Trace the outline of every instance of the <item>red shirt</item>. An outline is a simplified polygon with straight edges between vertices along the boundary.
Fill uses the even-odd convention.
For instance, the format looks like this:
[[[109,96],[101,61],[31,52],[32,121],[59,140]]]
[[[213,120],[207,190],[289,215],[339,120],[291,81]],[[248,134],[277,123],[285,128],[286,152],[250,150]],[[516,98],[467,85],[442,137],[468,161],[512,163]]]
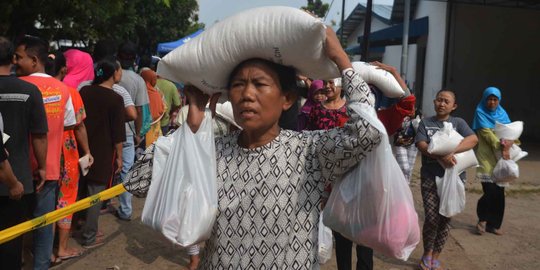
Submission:
[[[406,116],[410,116],[414,114],[414,107],[416,99],[414,95],[410,95],[400,100],[398,103],[397,103],[388,108],[377,111],[377,115],[385,127],[387,131],[388,135],[392,135],[401,127],[403,120]]]

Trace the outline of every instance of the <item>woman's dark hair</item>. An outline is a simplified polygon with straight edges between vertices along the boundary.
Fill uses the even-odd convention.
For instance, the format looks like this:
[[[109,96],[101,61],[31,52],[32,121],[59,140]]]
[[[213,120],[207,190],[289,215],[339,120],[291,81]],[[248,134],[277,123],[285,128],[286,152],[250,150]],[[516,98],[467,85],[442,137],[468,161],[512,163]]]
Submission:
[[[227,88],[230,89],[232,81],[234,77],[240,70],[243,67],[247,64],[254,63],[259,63],[263,64],[267,66],[277,74],[281,88],[284,93],[291,92],[295,94],[299,91],[299,88],[296,81],[297,76],[296,71],[293,67],[290,67],[274,63],[270,61],[258,58],[252,58],[244,61],[237,65],[230,74],[228,79]]]
[[[435,97],[436,96],[437,96],[442,92],[447,92],[451,94],[454,98],[454,102],[457,103],[456,97],[456,93],[452,90],[448,89],[444,89],[444,88],[440,90],[436,93]]]
[[[63,67],[66,67],[66,61],[65,57],[62,52],[58,51],[57,52],[48,56],[48,59],[45,65],[45,70],[47,74],[54,77],[58,75]]]
[[[100,84],[109,79],[114,75],[115,71],[119,69],[121,67],[120,66],[117,61],[111,58],[106,58],[97,62],[96,66],[94,70],[94,80],[92,81],[92,85],[96,85]]]

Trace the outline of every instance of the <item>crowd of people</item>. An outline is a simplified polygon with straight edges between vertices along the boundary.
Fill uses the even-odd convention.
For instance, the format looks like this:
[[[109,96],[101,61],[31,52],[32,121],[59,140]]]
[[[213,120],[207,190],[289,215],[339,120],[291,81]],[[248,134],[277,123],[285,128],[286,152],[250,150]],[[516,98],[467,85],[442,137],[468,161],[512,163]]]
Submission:
[[[353,68],[333,31],[328,29],[325,52],[339,69],[343,77],[330,80],[311,79],[297,74],[295,69],[256,58],[241,62],[230,74],[227,93],[233,115],[216,138],[218,214],[211,237],[206,242],[206,254],[200,259],[198,245],[189,248],[190,262],[188,269],[220,269],[232,266],[239,269],[317,269],[317,233],[319,216],[332,189],[332,184],[360,162],[381,140],[382,133],[348,107],[352,103],[361,103],[375,110],[393,144],[394,153],[406,179],[410,181],[418,149],[422,154],[421,187],[425,216],[423,228],[424,253],[420,261],[421,269],[443,269],[439,258],[448,235],[450,219],[439,214],[439,199],[435,178],[444,175],[444,169],[456,165],[455,154],[477,147],[477,156],[480,163],[476,177],[482,181],[484,194],[478,203],[478,233],[491,232],[500,236],[504,209],[504,185],[496,184],[491,175],[499,152],[505,160],[509,158],[509,149],[514,142],[497,139],[493,132],[495,122],[510,123],[509,117],[500,105],[501,92],[493,87],[487,88],[477,108],[472,128],[462,119],[451,115],[458,105],[455,93],[447,88],[438,92],[434,101],[436,116],[422,118],[415,106],[415,97],[394,67],[376,61],[371,64],[392,74],[405,92],[402,97],[388,100],[376,86],[367,84]],[[75,48],[50,54],[46,41],[28,35],[14,45],[7,39],[0,36],[0,129],[10,137],[6,142],[0,142],[0,230],[69,205],[82,198],[99,193],[114,184],[123,182],[136,159],[137,148],[145,149],[159,137],[168,133],[175,123],[188,124],[193,133],[197,131],[203,119],[206,105],[218,101],[190,85],[183,88],[158,76],[151,67],[136,68],[137,47],[128,41],[116,49],[106,42],[96,44],[92,55]],[[129,222],[133,214],[130,192],[118,196],[118,208],[111,202],[95,205],[82,213],[65,217],[53,225],[45,226],[32,231],[33,269],[46,269],[105,243],[105,234],[99,230],[99,215],[111,211],[119,220]],[[449,121],[464,139],[451,154],[443,156],[431,155],[427,150],[432,135],[444,126]],[[23,241],[21,236],[0,245],[0,269],[21,269]],[[352,241],[333,231],[338,270],[351,269]],[[357,244],[357,269],[373,269],[373,249]],[[83,250],[68,246],[68,238],[76,231]],[[53,249],[55,234],[58,238],[58,249]]]
[[[37,217],[72,204],[78,200],[99,193],[114,184],[122,182],[134,162],[137,145],[143,148],[169,129],[169,114],[181,105],[180,94],[174,84],[156,76],[153,70],[143,70],[140,74],[135,72],[136,46],[129,42],[124,43],[117,49],[105,42],[97,44],[92,55],[77,49],[71,49],[61,52],[50,53],[48,43],[36,37],[26,36],[13,45],[7,38],[0,38],[1,77],[0,88],[0,109],[2,124],[0,129],[10,137],[2,146],[2,183],[0,189],[2,216],[0,228],[4,229],[18,224],[29,218]],[[34,229],[31,250],[34,269],[46,269],[68,259],[82,255],[85,249],[103,245],[105,236],[98,228],[100,214],[114,209],[113,213],[119,220],[130,221],[132,215],[131,194],[125,192],[119,196],[117,209],[109,202],[103,205],[98,204],[81,213],[64,217],[55,224]],[[0,246],[1,269],[21,269],[23,244],[22,237],[18,237]],[[78,235],[83,250],[68,246],[69,235]],[[58,239],[58,247],[53,251],[55,235]]]

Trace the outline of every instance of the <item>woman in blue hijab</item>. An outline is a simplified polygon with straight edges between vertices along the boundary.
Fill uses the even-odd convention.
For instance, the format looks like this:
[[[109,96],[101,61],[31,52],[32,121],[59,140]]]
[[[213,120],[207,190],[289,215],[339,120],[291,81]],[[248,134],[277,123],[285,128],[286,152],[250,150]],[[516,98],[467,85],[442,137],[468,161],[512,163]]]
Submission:
[[[500,104],[502,99],[500,90],[495,87],[489,87],[484,91],[481,102],[477,105],[472,127],[479,139],[476,155],[480,165],[477,169],[477,178],[481,181],[483,190],[483,195],[479,200],[477,206],[477,213],[479,221],[477,225],[477,232],[481,235],[487,231],[499,235],[503,234],[501,227],[504,214],[505,205],[504,184],[498,184],[493,181],[492,174],[500,152],[504,159],[510,159],[509,150],[514,141],[501,140],[496,136],[493,130],[497,122],[504,124],[511,123],[508,115]]]
[[[501,97],[501,93],[499,89],[495,87],[489,87],[484,90],[481,102],[477,106],[473,122],[472,129],[476,131],[477,130],[482,128],[486,128],[493,129],[495,126],[495,122],[506,124],[510,123],[510,120],[505,110],[500,105]]]

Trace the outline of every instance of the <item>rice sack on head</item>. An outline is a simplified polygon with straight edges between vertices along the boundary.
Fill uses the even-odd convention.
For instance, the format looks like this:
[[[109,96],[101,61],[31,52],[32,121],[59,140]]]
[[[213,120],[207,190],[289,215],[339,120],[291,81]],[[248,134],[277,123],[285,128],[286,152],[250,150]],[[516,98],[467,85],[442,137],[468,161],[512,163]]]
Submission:
[[[338,68],[325,54],[324,45],[326,37],[326,27],[320,19],[316,18],[301,10],[289,7],[271,6],[247,10],[219,22],[187,43],[177,48],[168,54],[159,62],[157,72],[161,77],[178,82],[187,82],[209,94],[227,91],[227,81],[231,71],[242,61],[253,58],[262,58],[282,65],[295,67],[300,73],[312,78],[329,79],[340,76]]]

